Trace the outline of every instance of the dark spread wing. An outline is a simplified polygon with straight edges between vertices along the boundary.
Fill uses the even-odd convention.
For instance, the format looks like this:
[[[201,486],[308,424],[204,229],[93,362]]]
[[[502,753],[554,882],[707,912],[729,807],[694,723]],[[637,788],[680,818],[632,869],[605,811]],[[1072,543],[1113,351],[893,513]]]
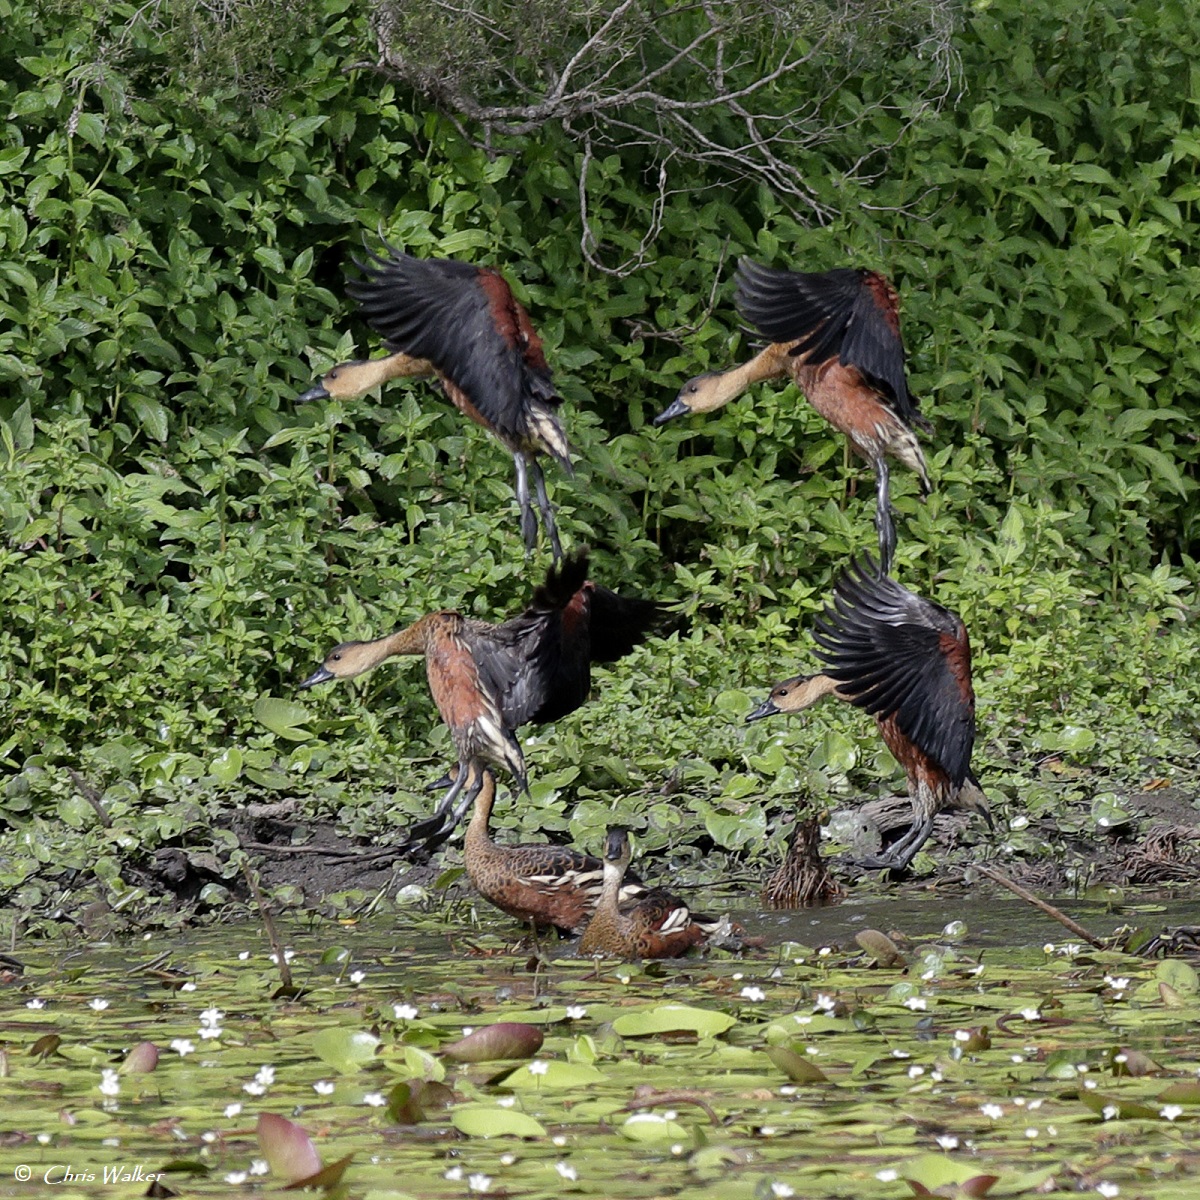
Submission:
[[[643,599],[623,596],[599,585],[591,584],[590,641],[590,661],[605,663],[617,661],[642,642],[648,633],[665,613],[665,607],[657,602]]]
[[[367,261],[355,259],[363,277],[347,281],[347,293],[358,302],[365,319],[383,337],[389,348],[431,362],[501,436],[522,441],[530,435],[525,402],[532,397],[554,406],[559,403],[540,341],[527,316],[501,275],[492,270],[449,259],[419,259],[390,247],[387,258],[371,252]]]
[[[944,770],[953,783],[960,786],[968,771],[975,730],[974,698],[970,680],[970,652],[966,629],[956,615],[877,573],[876,565],[869,557],[847,569],[836,584],[833,600],[813,626],[818,656],[855,704],[881,719],[892,718],[903,735]]]
[[[590,685],[590,656],[587,632],[589,599],[584,589],[588,566],[587,550],[578,550],[549,572],[524,611],[495,628],[498,635],[509,644],[515,668],[504,696],[503,709],[506,719],[514,728],[525,723],[547,723],[576,709],[586,700]]]
[[[815,364],[836,356],[843,365],[855,367],[907,422],[921,421],[914,398],[909,393],[905,371],[905,353],[900,331],[896,293],[887,279],[876,272],[849,268],[810,273],[773,269],[743,257],[738,265],[736,302],[741,314],[772,342],[797,342],[791,354],[806,353]]]

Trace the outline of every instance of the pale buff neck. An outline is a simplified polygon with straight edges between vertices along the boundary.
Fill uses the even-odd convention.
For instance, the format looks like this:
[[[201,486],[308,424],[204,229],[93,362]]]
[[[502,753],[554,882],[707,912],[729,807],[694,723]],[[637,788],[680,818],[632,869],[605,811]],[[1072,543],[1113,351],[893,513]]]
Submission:
[[[750,360],[726,371],[702,377],[696,382],[695,392],[686,396],[685,403],[693,413],[708,412],[727,404],[756,383],[785,374],[789,368],[787,350],[792,343],[776,343],[768,346]]]
[[[331,397],[342,399],[354,398],[397,378],[431,376],[435,370],[428,361],[400,353],[396,353],[382,358],[346,362],[333,367],[322,380],[322,384]]]
[[[797,712],[809,707],[828,695],[833,694],[843,699],[849,698],[838,690],[838,682],[831,677],[823,674],[818,674],[808,677],[800,677],[780,683],[772,690],[771,698],[779,712]],[[783,688],[787,689],[786,695],[779,694]]]
[[[471,818],[464,836],[464,849],[468,855],[486,853],[492,849],[492,845],[489,833],[489,821],[495,797],[495,778],[491,771],[483,770],[480,788],[475,799]],[[466,786],[471,786],[471,780]],[[472,766],[473,771],[478,768]]]

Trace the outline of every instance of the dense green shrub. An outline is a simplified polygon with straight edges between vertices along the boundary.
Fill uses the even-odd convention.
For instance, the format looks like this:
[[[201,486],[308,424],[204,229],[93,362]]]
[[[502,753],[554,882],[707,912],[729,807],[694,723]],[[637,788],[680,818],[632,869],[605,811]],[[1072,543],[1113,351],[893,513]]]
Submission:
[[[523,559],[506,455],[420,383],[347,404],[296,405],[295,396],[332,362],[374,345],[341,293],[342,273],[363,236],[501,266],[547,340],[579,466],[573,483],[550,471],[565,536],[592,544],[598,580],[677,602],[693,623],[606,674],[595,703],[531,744],[536,802],[516,820],[583,836],[615,806],[665,844],[694,813],[717,845],[752,849],[795,793],[815,796],[879,778],[880,752],[868,723],[843,710],[748,734],[737,724],[753,693],[805,657],[802,630],[846,558],[873,543],[869,477],[792,388],[764,388],[712,417],[649,428],[684,378],[749,354],[727,284],[737,254],[801,266],[882,265],[899,280],[914,385],[939,430],[928,447],[938,490],[923,506],[905,472],[894,474],[902,578],[963,612],[977,648],[981,775],[1033,748],[1070,752],[1095,767],[1177,756],[1191,743],[1196,695],[1184,616],[1196,577],[1195,267],[1199,17],[1185,4],[976,4],[959,30],[963,91],[957,106],[914,123],[881,70],[839,93],[843,138],[803,163],[814,190],[837,216],[827,227],[803,226],[768,192],[696,170],[693,190],[672,196],[650,262],[625,279],[591,270],[579,252],[575,148],[552,132],[495,157],[369,71],[343,71],[371,42],[360,5],[298,6],[285,43],[262,6],[209,57],[181,53],[220,33],[181,23],[164,39],[120,3],[46,5],[1,0],[0,99],[10,117],[0,154],[0,711],[0,765],[16,775],[0,807],[16,830],[59,814],[89,824],[61,767],[77,767],[137,813],[185,807],[160,830],[133,823],[147,845],[191,827],[195,797],[227,804],[260,794],[297,794],[357,832],[422,811],[420,786],[449,752],[418,669],[401,664],[293,710],[278,706],[333,640],[382,632],[434,607],[456,606],[492,618],[521,604],[544,565]],[[618,255],[639,245],[650,201],[632,150],[592,164],[593,232]],[[848,182],[836,165],[893,142],[889,170],[870,185]],[[646,798],[670,774],[690,792],[690,808]],[[238,40],[266,34],[272,51],[255,59]]]

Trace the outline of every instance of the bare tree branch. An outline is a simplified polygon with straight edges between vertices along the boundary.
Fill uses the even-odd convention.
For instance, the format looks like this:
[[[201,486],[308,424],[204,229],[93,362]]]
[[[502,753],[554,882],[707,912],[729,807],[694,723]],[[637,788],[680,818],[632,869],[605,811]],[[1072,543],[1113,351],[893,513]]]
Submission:
[[[732,181],[764,184],[800,221],[826,223],[835,214],[808,179],[814,150],[828,156],[821,173],[870,182],[885,170],[891,149],[907,128],[941,109],[955,95],[960,74],[952,40],[961,0],[620,0],[615,4],[592,0],[372,0],[378,58],[371,68],[416,90],[489,151],[554,125],[575,143],[582,251],[596,269],[623,276],[646,260],[661,229],[664,209],[684,163],[699,164],[713,184]],[[652,210],[639,244],[614,256],[595,220],[592,196],[602,155],[636,153],[631,166],[644,179]]]

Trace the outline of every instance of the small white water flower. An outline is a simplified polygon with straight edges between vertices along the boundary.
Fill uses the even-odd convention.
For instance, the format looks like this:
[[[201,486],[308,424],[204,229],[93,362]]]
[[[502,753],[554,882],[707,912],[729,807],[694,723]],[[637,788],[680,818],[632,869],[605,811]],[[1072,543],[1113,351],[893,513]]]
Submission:
[[[548,1073],[549,1063],[543,1060],[533,1060],[528,1065],[528,1070],[531,1075],[538,1076],[542,1076]]]
[[[253,1159],[249,1167],[249,1174],[252,1176],[264,1176],[268,1174],[269,1170],[269,1163],[264,1159]]]
[[[357,985],[362,983],[367,977],[366,972],[361,970],[356,970],[350,973],[349,978],[350,983]]]
[[[406,1004],[393,1004],[393,1011],[395,1019],[402,1021],[408,1021],[417,1019],[419,1009],[414,1006]]]
[[[578,1173],[575,1167],[571,1164],[565,1161],[558,1161],[555,1166],[557,1173],[565,1180],[572,1181],[576,1181],[578,1177]]]
[[[181,1057],[195,1052],[195,1045],[190,1039],[184,1038],[174,1038],[168,1044],[169,1048],[177,1052]]]
[[[794,1188],[786,1183],[779,1181],[772,1181],[770,1188],[772,1196],[784,1200],[795,1196]]]
[[[1120,1109],[1118,1105],[1106,1105],[1101,1111],[1102,1118],[1106,1121],[1117,1119],[1120,1114]]]
[[[191,981],[188,981],[181,985],[179,990],[183,993],[189,993],[197,990],[197,984]]]
[[[470,1191],[478,1193],[487,1193],[491,1188],[492,1182],[492,1178],[483,1173],[474,1173],[467,1177],[467,1186]]]
[[[565,1014],[568,1020],[581,1020],[587,1016],[587,1008],[583,1005],[571,1005],[566,1008]]]
[[[244,1171],[228,1172],[224,1177],[224,1182],[235,1186],[243,1184],[248,1180],[248,1174]]]
[[[120,1091],[120,1084],[117,1071],[112,1068],[104,1068],[101,1073],[101,1080],[97,1087],[102,1095],[110,1097],[118,1095]]]
[[[992,1120],[999,1120],[1003,1115],[1003,1109],[1001,1105],[993,1103],[986,1103],[980,1107],[981,1113]]]
[[[925,1071],[924,1067],[917,1065],[913,1065],[908,1068],[907,1074],[910,1079],[916,1079],[924,1075]]]
[[[444,1172],[443,1177],[450,1181],[459,1181],[463,1179],[464,1173],[462,1166],[453,1166]]]
[[[1020,1015],[1028,1022],[1033,1022],[1040,1021],[1042,1017],[1040,1010],[1035,1007],[1031,1007],[1021,1010]]]
[[[249,1081],[242,1085],[243,1091],[252,1096],[259,1097],[266,1093],[266,1087],[256,1081]]]
[[[1119,1194],[1119,1186],[1113,1183],[1105,1181],[1102,1181],[1096,1185],[1096,1191],[1107,1200],[1111,1200]]]
[[[832,1012],[836,1006],[836,1002],[833,996],[821,993],[818,993],[814,999],[814,1011]]]
[[[327,1096],[332,1095],[335,1089],[335,1085],[332,1081],[322,1080],[318,1080],[312,1085],[315,1092],[320,1096]]]
[[[1168,1121],[1175,1121],[1183,1112],[1183,1108],[1179,1105],[1170,1104],[1164,1106],[1160,1111],[1160,1115]]]
[[[891,1168],[887,1168],[879,1170],[875,1174],[875,1178],[882,1182],[894,1182],[898,1177],[898,1170]]]
[[[760,1002],[766,1000],[766,994],[764,990],[756,986],[748,985],[741,990],[740,997],[753,1002]]]
[[[263,1065],[259,1069],[255,1076],[255,1080],[266,1088],[275,1082],[275,1067],[268,1065]]]
[[[235,1101],[226,1105],[223,1114],[226,1119],[231,1119],[237,1117],[242,1111],[243,1107],[241,1103]]]
[[[381,1107],[385,1106],[387,1102],[385,1097],[379,1091],[363,1094],[362,1103],[368,1106],[375,1107]]]
[[[1030,1127],[1024,1130],[1026,1139],[1036,1139],[1039,1135],[1039,1129]]]
[[[46,1007],[46,1000],[35,997],[26,1002],[26,1008],[33,1010],[39,1010]]]
[[[94,1011],[99,1012],[106,1010],[109,1006],[110,1001],[100,998],[95,998],[89,1001],[88,1007]]]
[[[935,1139],[937,1145],[942,1149],[946,1151],[952,1150],[958,1148],[959,1144],[959,1140],[956,1136],[950,1135],[940,1135]]]
[[[923,998],[914,996],[909,998],[904,1001],[904,1006],[909,1009],[915,1011],[925,1011],[927,1008],[927,1001]]]

